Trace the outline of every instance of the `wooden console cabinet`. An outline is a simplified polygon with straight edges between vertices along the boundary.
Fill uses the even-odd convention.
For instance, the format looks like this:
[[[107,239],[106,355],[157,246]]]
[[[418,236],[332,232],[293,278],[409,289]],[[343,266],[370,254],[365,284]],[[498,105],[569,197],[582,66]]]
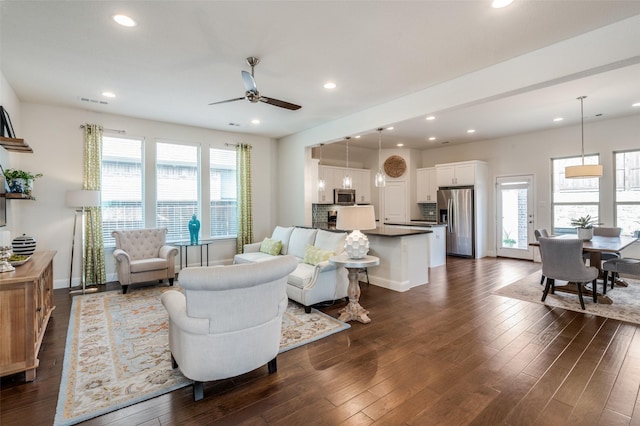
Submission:
[[[42,251],[34,253],[30,260],[22,265],[15,267],[15,271],[0,273],[0,377],[24,371],[26,381],[33,381],[36,376],[36,369],[39,363],[38,354],[51,313],[55,308],[53,304],[53,261],[56,251]]]

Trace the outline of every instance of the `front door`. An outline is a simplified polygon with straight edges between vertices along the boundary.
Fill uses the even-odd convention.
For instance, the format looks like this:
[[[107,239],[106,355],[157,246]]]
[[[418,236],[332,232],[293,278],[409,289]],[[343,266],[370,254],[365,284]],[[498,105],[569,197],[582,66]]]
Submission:
[[[533,240],[533,183],[533,175],[526,175],[522,176],[498,177],[496,181],[497,216],[496,230],[497,256],[533,260],[533,248],[529,246],[529,242]]]

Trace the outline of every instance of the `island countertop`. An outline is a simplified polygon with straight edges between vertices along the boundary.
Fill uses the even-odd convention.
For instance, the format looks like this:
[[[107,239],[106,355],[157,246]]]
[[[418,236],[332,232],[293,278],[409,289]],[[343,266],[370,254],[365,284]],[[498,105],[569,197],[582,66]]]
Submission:
[[[369,230],[362,230],[361,232],[366,235],[372,235],[388,237],[396,237],[407,236],[432,233],[434,231],[423,229],[405,229],[386,226],[382,225],[381,227],[380,224],[377,228]]]
[[[395,226],[400,226],[421,227],[444,227],[448,225],[444,224],[440,224],[436,222],[426,221],[413,220],[409,222],[385,222],[384,225]]]

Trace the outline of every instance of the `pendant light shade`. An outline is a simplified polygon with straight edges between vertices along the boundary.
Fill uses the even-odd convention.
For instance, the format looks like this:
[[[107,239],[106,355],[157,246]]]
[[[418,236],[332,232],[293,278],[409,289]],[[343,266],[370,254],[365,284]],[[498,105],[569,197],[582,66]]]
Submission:
[[[318,185],[318,190],[320,191],[324,191],[325,187],[325,182],[324,177],[322,171],[320,174],[319,172]],[[320,144],[320,159],[318,164],[321,165],[322,163],[322,154],[323,144]]]
[[[584,119],[583,102],[586,96],[581,96],[576,99],[580,100],[581,106],[581,140],[582,144],[581,147],[582,165],[568,166],[565,169],[565,178],[569,179],[588,178],[600,178],[603,174],[603,166],[598,164],[584,164]]]
[[[375,176],[375,187],[385,187],[386,185],[386,176],[382,170],[381,166],[379,164],[379,169]],[[377,130],[379,133],[379,154],[378,161],[380,164],[381,158],[381,136],[383,128],[378,128]]]
[[[349,173],[349,147],[348,145],[350,137],[346,137],[346,172],[343,178],[342,185],[343,189],[351,189],[352,187],[352,179]]]

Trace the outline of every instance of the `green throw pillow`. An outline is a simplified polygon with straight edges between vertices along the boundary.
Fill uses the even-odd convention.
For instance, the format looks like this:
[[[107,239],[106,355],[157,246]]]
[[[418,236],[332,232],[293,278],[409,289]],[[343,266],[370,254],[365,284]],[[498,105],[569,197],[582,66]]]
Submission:
[[[304,261],[306,264],[316,265],[321,262],[328,260],[334,253],[311,245],[306,245]]]
[[[260,252],[261,252],[275,256],[280,254],[282,247],[282,242],[279,240],[273,240],[267,237],[262,241],[260,248]]]

